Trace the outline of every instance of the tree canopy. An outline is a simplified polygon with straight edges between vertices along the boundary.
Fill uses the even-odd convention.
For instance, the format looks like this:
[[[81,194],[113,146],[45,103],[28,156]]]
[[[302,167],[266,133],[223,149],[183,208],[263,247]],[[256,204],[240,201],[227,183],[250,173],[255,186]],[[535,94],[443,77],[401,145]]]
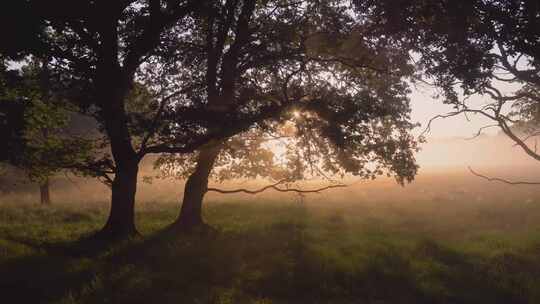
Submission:
[[[487,128],[494,127],[498,128],[534,159],[540,160],[540,157],[528,141],[538,135],[538,118],[540,99],[540,2],[527,0],[521,1],[512,0],[500,1],[447,1],[429,2],[404,0],[401,4],[404,10],[399,12],[390,10],[395,3],[388,0],[381,11],[386,13],[379,23],[383,26],[393,28],[395,33],[407,38],[410,43],[417,46],[413,49],[421,56],[420,63],[424,76],[443,92],[446,102],[454,106],[455,111],[438,117],[445,117],[468,113],[489,119],[493,123],[478,130],[479,135]],[[486,103],[481,105],[468,102],[469,97],[474,95],[482,96]],[[410,29],[414,34],[400,30],[402,28]],[[421,18],[410,18],[418,15],[427,17]]]
[[[289,177],[302,180],[306,171],[314,175],[348,174],[372,178],[385,172],[394,175],[401,182],[413,179],[417,169],[413,155],[416,145],[409,131],[415,126],[409,120],[409,107],[407,78],[412,76],[413,70],[408,53],[399,40],[382,36],[371,30],[373,24],[368,17],[354,13],[345,1],[302,1],[284,4],[279,1],[261,1],[247,0],[215,3],[206,7],[190,25],[189,35],[177,35],[174,59],[155,66],[173,71],[171,83],[183,85],[163,107],[162,124],[156,144],[147,150],[152,152],[183,153],[199,152],[195,165],[191,157],[179,158],[198,183],[198,202],[206,190],[208,175],[214,166],[219,167],[222,178],[227,167],[229,176],[239,177],[272,176],[276,161],[281,161],[279,172],[289,171]],[[264,137],[287,137],[286,157],[276,159],[268,148],[261,150]],[[257,169],[258,164],[265,169]]]
[[[13,4],[2,4],[8,26],[1,26],[7,41],[0,49],[2,59],[24,62],[30,58],[47,58],[51,89],[57,101],[68,102],[74,111],[94,116],[104,137],[99,156],[84,158],[84,168],[93,169],[111,184],[111,212],[102,234],[117,237],[136,235],[134,212],[139,163],[146,154],[161,154],[158,166],[178,169],[187,180],[181,216],[188,226],[200,223],[200,209],[211,173],[221,179],[241,177],[294,181],[317,175],[325,178],[350,175],[371,179],[382,174],[393,175],[400,184],[412,180],[418,169],[414,158],[417,142],[410,132],[416,125],[410,121],[409,86],[412,81],[429,80],[459,112],[467,111],[492,117],[503,130],[511,130],[512,116],[530,121],[537,113],[539,68],[538,3],[534,1],[443,0],[439,1],[389,0],[322,1],[235,0],[213,1],[167,0],[48,2],[32,0]],[[46,113],[62,126],[62,120],[55,113],[63,108],[59,103],[34,103],[30,110],[12,108],[4,119],[14,125],[25,120],[27,125],[48,126],[37,114]],[[495,103],[481,109],[473,109],[463,101],[472,93],[491,97]],[[521,86],[514,95],[506,96],[496,87],[501,81]],[[504,103],[515,101],[515,111],[511,114],[501,111]],[[16,79],[5,70],[3,82],[8,86]],[[25,136],[21,133],[6,131],[9,136]],[[280,149],[270,147],[280,141]]]

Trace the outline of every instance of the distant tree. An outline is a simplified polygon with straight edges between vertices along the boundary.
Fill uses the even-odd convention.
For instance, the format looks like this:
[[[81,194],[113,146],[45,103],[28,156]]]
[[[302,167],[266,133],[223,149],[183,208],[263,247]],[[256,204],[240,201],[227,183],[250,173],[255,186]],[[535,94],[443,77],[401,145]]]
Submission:
[[[393,174],[400,183],[412,180],[417,170],[413,155],[417,145],[409,132],[415,126],[409,120],[408,84],[404,81],[413,73],[407,50],[400,41],[374,30],[369,16],[354,13],[348,1],[281,1],[229,0],[210,4],[190,26],[190,33],[178,42],[177,51],[181,55],[176,62],[176,76],[183,84],[184,89],[164,111],[162,122],[169,120],[159,132],[159,144],[147,150],[181,155],[163,158],[158,165],[187,177],[181,212],[174,226],[184,230],[203,225],[201,214],[202,202],[206,191],[257,193],[246,189],[228,191],[207,188],[212,170],[219,179],[235,177],[269,177],[278,182],[260,190],[303,191],[283,187],[288,183],[313,175],[354,175],[369,179],[384,173]],[[264,144],[265,139],[285,138],[284,156],[279,158]]]
[[[92,159],[93,144],[88,138],[87,134],[81,135],[70,134],[68,129],[70,115],[73,111],[73,107],[57,99],[52,91],[48,71],[49,62],[44,61],[31,60],[18,71],[4,71],[3,76],[5,86],[0,95],[0,114],[3,118],[1,126],[5,147],[1,160],[24,171],[30,181],[39,183],[41,203],[46,205],[51,203],[49,186],[50,177],[63,170],[67,170],[79,174],[92,174],[84,165]]]

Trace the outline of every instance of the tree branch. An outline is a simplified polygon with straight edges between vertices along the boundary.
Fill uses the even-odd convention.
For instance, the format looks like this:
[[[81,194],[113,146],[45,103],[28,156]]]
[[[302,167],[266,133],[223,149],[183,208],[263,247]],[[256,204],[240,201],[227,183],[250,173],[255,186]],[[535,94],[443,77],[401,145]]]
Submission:
[[[514,133],[503,118],[499,118],[498,121],[501,128],[503,132],[519,146],[521,147],[524,152],[534,159],[538,161],[540,161],[540,154],[537,153],[532,149],[522,140]]]
[[[296,188],[278,188],[279,185],[287,182],[289,180],[285,179],[279,181],[275,183],[261,188],[256,190],[240,189],[228,190],[224,190],[216,188],[208,188],[206,192],[217,192],[223,194],[232,194],[239,193],[254,194],[258,194],[271,189],[280,192],[292,192],[304,194],[309,193],[319,193],[326,190],[337,188],[341,188],[348,187],[348,185],[342,184],[331,185],[324,187],[316,189],[309,190],[305,190]]]
[[[504,48],[502,42],[498,41],[497,45],[501,56],[498,57],[504,68],[518,78],[519,80],[531,83],[536,85],[540,85],[540,77],[538,76],[539,70],[535,68],[536,69],[522,70],[518,70],[517,66],[518,60],[515,61],[512,65],[508,60],[509,55]]]
[[[481,136],[482,135],[484,130],[490,128],[496,127],[500,127],[499,124],[494,124],[490,125],[484,126],[478,129],[478,131],[471,137],[465,139],[468,140],[472,140],[477,138]]]
[[[476,172],[469,166],[468,168],[471,173],[476,176],[487,180],[491,182],[493,181],[500,182],[511,185],[540,185],[540,182],[517,181],[510,181],[505,179],[494,177],[489,177]]]
[[[143,138],[138,154],[142,158],[146,154],[145,150],[147,146],[148,142],[155,134],[158,128],[158,123],[161,118],[167,104],[171,99],[176,97],[186,92],[188,88],[178,91],[174,92],[165,97],[159,102],[159,106],[152,120],[151,124],[145,137]]]
[[[214,131],[214,132],[199,136],[188,143],[181,146],[162,144],[146,148],[143,154],[160,153],[192,153],[205,144],[213,140],[222,140],[237,134],[248,130],[256,123],[263,120],[278,117],[282,111],[287,111],[290,105],[271,105],[262,110],[261,112],[251,117],[241,118],[233,122],[229,122],[229,125],[220,127],[219,130]],[[206,111],[202,113],[207,117],[215,117],[216,111]]]
[[[159,10],[159,1],[151,1],[149,9],[151,13],[148,19],[147,25],[140,36],[135,38],[133,42],[128,45],[128,50],[123,62],[123,69],[126,75],[132,75],[141,63],[141,59],[159,44],[161,33],[167,29],[173,27],[176,22],[196,8],[201,5],[198,1],[190,1],[182,6],[179,5],[173,8],[167,8],[166,12]]]
[[[431,126],[434,121],[438,119],[443,119],[456,116],[460,114],[462,114],[466,112],[462,110],[458,111],[452,112],[445,114],[440,114],[433,117],[429,120],[427,124],[425,129],[423,130],[419,136],[421,138],[426,134],[430,133],[431,131]]]

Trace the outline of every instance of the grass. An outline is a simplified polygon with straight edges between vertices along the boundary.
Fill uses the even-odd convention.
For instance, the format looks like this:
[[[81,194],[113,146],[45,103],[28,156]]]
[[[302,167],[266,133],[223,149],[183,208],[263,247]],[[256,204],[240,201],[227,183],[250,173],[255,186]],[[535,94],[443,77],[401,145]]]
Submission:
[[[205,218],[219,232],[204,236],[169,235],[161,231],[177,216],[178,206],[174,204],[146,204],[139,206],[137,216],[138,226],[145,237],[105,249],[95,244],[76,242],[79,238],[99,228],[105,221],[106,205],[62,204],[44,208],[36,205],[0,205],[0,287],[2,299],[22,303],[301,303],[540,303],[540,205],[533,203],[492,202],[488,203],[425,201],[398,204],[390,202],[374,204],[310,204],[263,202],[243,202],[209,203],[205,209]]]

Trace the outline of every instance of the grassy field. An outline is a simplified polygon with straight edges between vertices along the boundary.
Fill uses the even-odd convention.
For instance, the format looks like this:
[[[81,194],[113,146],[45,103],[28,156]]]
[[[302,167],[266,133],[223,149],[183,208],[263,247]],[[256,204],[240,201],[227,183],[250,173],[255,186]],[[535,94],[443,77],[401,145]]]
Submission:
[[[59,204],[46,208],[30,204],[0,204],[0,295],[7,303],[340,303],[540,303],[540,204],[530,200],[469,201],[444,198],[412,202],[342,203],[326,204],[320,201],[299,203],[292,200],[277,202],[262,201],[252,197],[253,201],[237,202],[209,202],[205,208],[205,218],[216,229],[215,233],[202,236],[169,235],[162,230],[173,221],[178,211],[177,204],[139,204],[137,217],[138,225],[144,237],[110,248],[77,240],[100,227],[105,221],[106,205],[92,204]]]

